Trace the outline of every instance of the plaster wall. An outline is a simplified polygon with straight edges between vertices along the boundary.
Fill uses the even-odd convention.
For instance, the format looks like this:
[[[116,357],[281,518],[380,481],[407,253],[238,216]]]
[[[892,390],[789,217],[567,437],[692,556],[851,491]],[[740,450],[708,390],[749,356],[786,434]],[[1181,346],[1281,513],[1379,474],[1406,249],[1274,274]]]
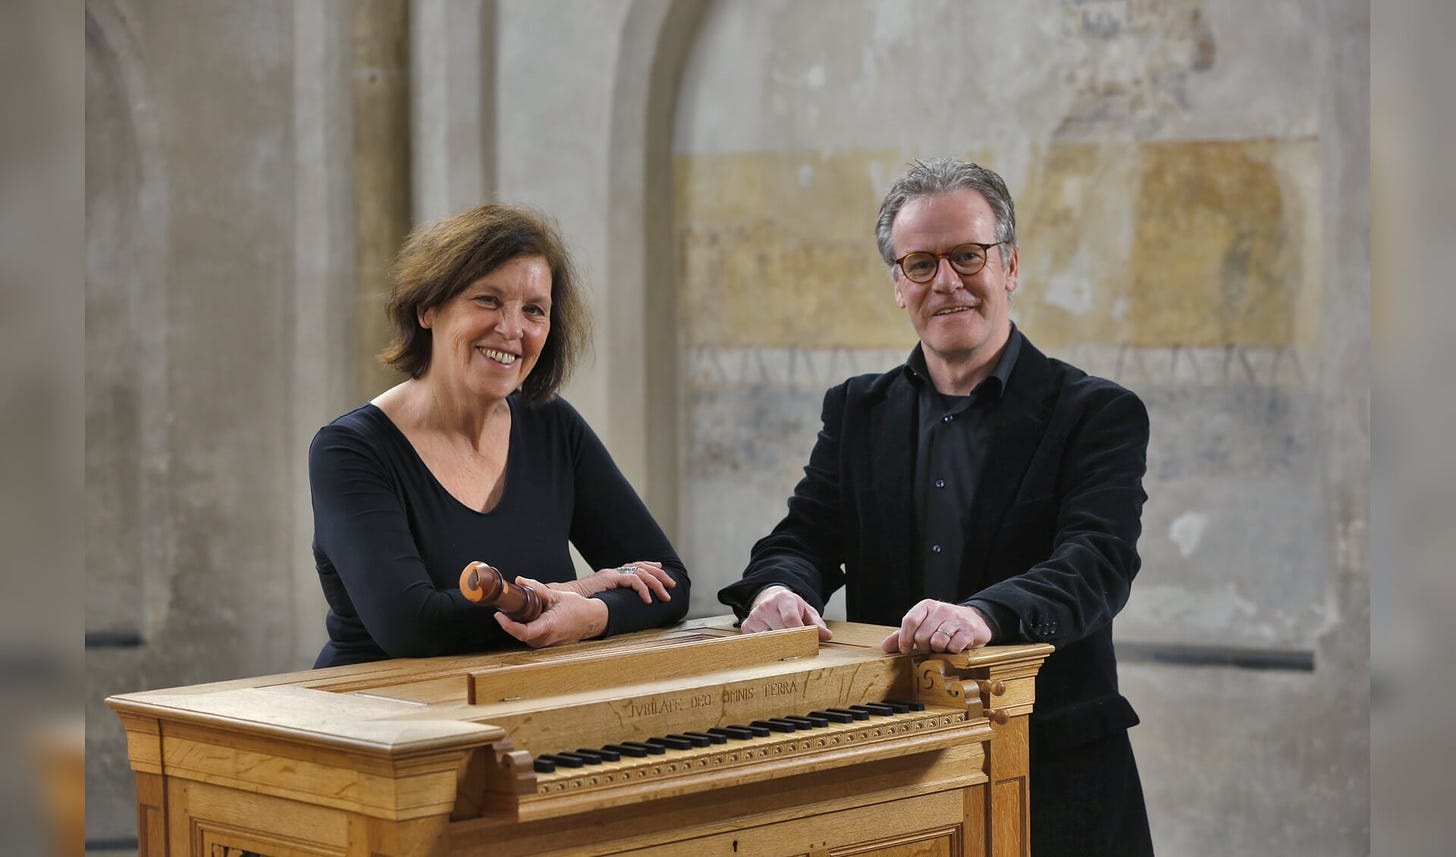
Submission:
[[[1015,317],[1039,347],[1139,391],[1154,413],[1142,573],[1117,628],[1125,653],[1174,645],[1307,656],[1313,669],[1257,671],[1124,657],[1123,684],[1145,721],[1134,730],[1160,854],[1359,854],[1368,851],[1365,712],[1369,633],[1363,534],[1368,473],[1367,8],[1364,3],[1047,0],[1018,4],[916,0],[580,0],[566,6],[528,0],[409,1],[408,128],[407,217],[421,223],[491,198],[535,205],[557,219],[594,294],[596,353],[566,390],[671,533],[695,576],[694,614],[720,613],[712,593],[740,572],[750,544],[779,518],[812,444],[825,387],[900,362],[915,340],[896,308],[870,232],[881,193],[909,158],[930,153],[970,156],[1003,172],[1018,202],[1024,272]],[[303,456],[316,427],[378,391],[362,388],[372,356],[357,323],[356,211],[379,196],[358,184],[351,98],[355,2],[87,1],[87,526],[88,838],[98,847],[134,836],[133,793],[119,726],[99,701],[109,693],[306,668],[323,637]]]
[[[712,592],[739,575],[752,543],[778,521],[815,438],[823,390],[856,373],[888,371],[915,343],[872,240],[881,196],[911,158],[951,154],[984,163],[1004,175],[1017,203],[1021,283],[1012,317],[1043,351],[1132,388],[1149,404],[1152,429],[1140,577],[1117,624],[1126,691],[1145,720],[1134,732],[1160,854],[1367,853],[1368,839],[1363,689],[1369,636],[1361,536],[1368,518],[1367,334],[1367,93],[1361,48],[1369,27],[1364,4],[1123,3],[1052,0],[1025,4],[833,2],[712,3],[685,68],[673,135],[685,432],[679,544],[695,574],[695,612],[716,612]],[[1251,671],[1257,657],[1292,669]]]
[[[87,107],[87,545],[87,839],[93,843],[124,842],[135,833],[135,801],[120,725],[101,701],[110,693],[306,668],[321,641],[322,604],[307,552],[309,514],[304,461],[309,436],[354,395],[347,310],[335,301],[347,281],[352,224],[348,194],[337,178],[348,169],[347,141],[340,151],[339,87],[344,84],[342,2],[248,4],[93,0],[86,5]]]

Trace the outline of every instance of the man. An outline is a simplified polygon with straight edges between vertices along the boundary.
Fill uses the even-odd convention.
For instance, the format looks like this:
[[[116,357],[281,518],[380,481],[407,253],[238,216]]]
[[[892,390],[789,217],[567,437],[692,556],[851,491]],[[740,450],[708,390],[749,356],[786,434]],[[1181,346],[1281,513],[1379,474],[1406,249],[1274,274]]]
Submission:
[[[718,594],[739,616],[744,633],[816,624],[823,640],[831,636],[820,615],[829,595],[844,585],[849,620],[900,626],[884,640],[885,651],[957,652],[989,643],[1044,642],[1056,646],[1037,678],[1037,705],[1030,719],[1031,843],[1034,855],[1152,854],[1143,796],[1126,730],[1138,719],[1118,689],[1111,628],[1140,564],[1137,548],[1149,427],[1146,410],[1134,393],[1043,355],[1009,320],[1009,303],[1019,283],[1014,204],[1000,176],[980,166],[956,160],[920,161],[894,184],[881,205],[876,236],[899,305],[920,337],[905,364],[887,373],[853,378],[826,393],[819,436],[781,524],[755,545],[743,579]]]

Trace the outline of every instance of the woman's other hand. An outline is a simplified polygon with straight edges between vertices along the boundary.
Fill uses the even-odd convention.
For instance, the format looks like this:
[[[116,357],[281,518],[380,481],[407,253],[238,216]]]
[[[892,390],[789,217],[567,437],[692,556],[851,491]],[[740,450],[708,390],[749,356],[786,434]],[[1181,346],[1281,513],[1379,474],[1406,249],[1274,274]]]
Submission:
[[[678,584],[656,561],[635,561],[613,569],[601,569],[588,577],[564,583],[549,583],[549,588],[564,592],[573,592],[585,597],[614,588],[633,588],[644,603],[651,604],[654,595],[661,601],[671,601],[669,590]]]
[[[599,599],[586,597],[571,589],[560,588],[556,585],[548,586],[524,577],[517,577],[516,584],[535,588],[541,597],[543,609],[539,617],[529,623],[519,623],[499,612],[494,613],[495,619],[508,634],[534,648],[538,648],[600,636],[606,629],[609,616],[607,604]]]

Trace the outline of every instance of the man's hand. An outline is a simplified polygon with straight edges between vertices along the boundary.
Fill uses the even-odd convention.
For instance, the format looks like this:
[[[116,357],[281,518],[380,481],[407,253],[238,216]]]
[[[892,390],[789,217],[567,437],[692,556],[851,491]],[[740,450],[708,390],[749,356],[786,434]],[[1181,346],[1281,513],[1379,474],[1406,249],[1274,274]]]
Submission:
[[[884,639],[882,645],[883,651],[908,653],[915,649],[922,653],[935,652],[957,653],[969,649],[985,646],[991,639],[991,631],[983,616],[972,607],[925,599],[916,604],[903,618],[901,628]]]
[[[823,642],[831,640],[833,635],[818,612],[802,598],[783,585],[771,585],[760,592],[753,601],[749,615],[741,624],[740,629],[743,634],[813,625],[817,626],[819,640]]]

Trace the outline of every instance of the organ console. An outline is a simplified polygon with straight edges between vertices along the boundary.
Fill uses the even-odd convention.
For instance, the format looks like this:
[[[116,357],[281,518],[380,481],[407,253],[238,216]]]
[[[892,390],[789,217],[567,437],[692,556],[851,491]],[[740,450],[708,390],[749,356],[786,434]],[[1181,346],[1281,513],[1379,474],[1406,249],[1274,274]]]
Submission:
[[[834,641],[821,644],[813,627],[741,636],[726,616],[668,628],[558,647],[428,659],[407,659],[115,696],[107,700],[126,728],[138,799],[139,853],[145,856],[266,857],[627,854],[640,855],[1029,855],[1026,720],[1034,703],[1034,679],[1050,645],[999,646],[957,654],[883,654],[878,645],[891,628],[830,621]]]

